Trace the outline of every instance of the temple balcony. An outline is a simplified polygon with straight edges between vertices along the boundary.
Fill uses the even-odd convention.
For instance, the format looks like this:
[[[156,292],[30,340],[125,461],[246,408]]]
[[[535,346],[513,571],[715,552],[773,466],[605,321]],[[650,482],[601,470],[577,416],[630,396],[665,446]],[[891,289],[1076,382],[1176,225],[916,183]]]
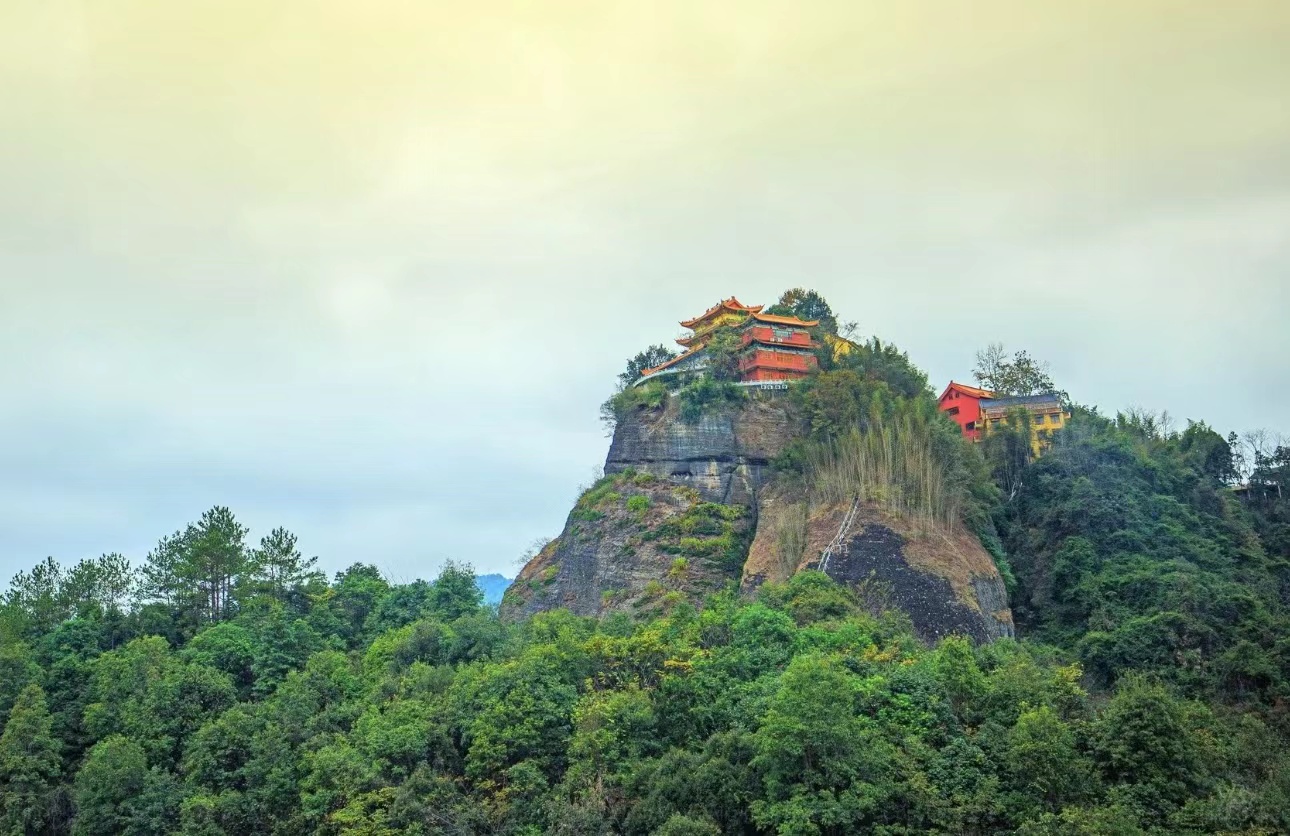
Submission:
[[[746,346],[754,342],[774,344],[805,348],[813,348],[817,345],[811,338],[810,334],[804,330],[775,328],[771,326],[753,326],[743,329],[741,343]]]
[[[742,374],[754,369],[768,369],[801,372],[808,372],[817,368],[817,360],[814,354],[777,352],[770,350],[752,352],[740,359],[739,369]]]

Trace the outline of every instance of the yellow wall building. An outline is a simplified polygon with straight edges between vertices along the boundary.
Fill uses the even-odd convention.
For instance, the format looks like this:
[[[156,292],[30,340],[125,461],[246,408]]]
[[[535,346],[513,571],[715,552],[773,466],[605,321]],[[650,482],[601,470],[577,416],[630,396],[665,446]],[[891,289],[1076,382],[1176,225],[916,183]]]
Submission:
[[[1008,424],[1008,414],[1017,409],[1023,409],[1029,414],[1031,422],[1031,445],[1034,455],[1039,456],[1051,442],[1052,433],[1066,425],[1071,416],[1056,395],[1046,394],[1029,396],[980,400],[980,416],[977,422],[978,429],[986,435],[999,426]]]
[[[823,341],[830,347],[833,361],[838,363],[845,357],[850,354],[853,349],[857,347],[855,343],[848,339],[834,334],[826,333],[823,336]]]

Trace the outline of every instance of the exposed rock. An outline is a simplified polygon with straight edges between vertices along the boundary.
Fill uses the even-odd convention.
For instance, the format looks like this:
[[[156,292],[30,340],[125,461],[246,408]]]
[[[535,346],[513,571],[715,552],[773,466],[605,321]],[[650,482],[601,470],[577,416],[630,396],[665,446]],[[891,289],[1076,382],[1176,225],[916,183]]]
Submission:
[[[893,607],[908,613],[918,635],[929,643],[952,633],[964,634],[981,643],[1015,634],[1003,582],[993,561],[976,537],[967,532],[917,532],[906,519],[869,505],[861,507],[841,548],[831,556],[826,572],[837,581],[850,584],[876,608]],[[805,507],[802,498],[772,489],[763,494],[756,538],[750,548],[742,584],[747,591],[767,581],[779,581],[804,568],[819,568],[823,553],[836,536],[847,509],[841,506],[818,510],[796,523],[805,529],[798,539],[803,545],[797,561],[783,554],[783,530],[794,523],[788,518]]]
[[[761,394],[739,408],[716,411],[691,424],[680,420],[674,399],[661,409],[641,411],[619,421],[605,465],[606,478],[580,499],[559,537],[526,565],[503,599],[503,614],[512,618],[562,606],[585,616],[618,611],[642,614],[680,600],[696,601],[736,580],[748,593],[766,581],[783,581],[799,570],[817,567],[822,553],[838,532],[846,508],[809,508],[803,487],[775,483],[769,464],[794,438],[799,425],[785,399]],[[980,642],[1014,634],[1004,586],[991,557],[972,534],[920,534],[904,518],[865,506],[852,525],[843,551],[832,557],[826,570],[834,579],[851,584],[874,607],[896,607],[908,613],[920,637],[929,642],[952,633],[966,634]]]
[[[586,616],[618,611],[641,613],[681,598],[697,600],[740,578],[744,555],[756,521],[756,497],[766,478],[770,462],[794,438],[793,423],[780,396],[756,393],[739,408],[716,409],[692,424],[680,419],[675,398],[659,410],[642,410],[618,422],[605,467],[606,479],[579,501],[558,537],[525,566],[503,600],[503,614],[513,617],[562,606]],[[634,496],[642,497],[634,511],[628,504]]]
[[[693,425],[679,419],[674,398],[663,410],[643,411],[618,423],[605,465],[605,473],[616,473],[628,468],[653,474],[696,489],[705,500],[727,504],[753,504],[758,488],[764,483],[769,462],[793,439],[796,424],[791,418],[783,398],[768,394],[758,394],[741,409],[728,408],[706,414]]]
[[[697,600],[738,579],[752,526],[750,507],[704,502],[695,489],[630,469],[608,477],[586,494],[568,518],[563,533],[525,566],[503,599],[503,611],[512,618],[562,606],[579,615],[602,615],[616,610],[642,614],[680,600]]]

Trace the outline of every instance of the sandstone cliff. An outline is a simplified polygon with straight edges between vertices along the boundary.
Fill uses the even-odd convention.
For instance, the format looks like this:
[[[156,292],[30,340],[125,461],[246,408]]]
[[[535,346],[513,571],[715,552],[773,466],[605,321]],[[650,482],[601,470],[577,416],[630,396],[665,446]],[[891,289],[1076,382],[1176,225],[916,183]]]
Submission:
[[[646,612],[681,597],[696,599],[741,578],[743,561],[756,524],[756,497],[765,482],[770,462],[795,436],[795,425],[782,401],[764,396],[751,399],[740,409],[717,410],[691,425],[679,419],[674,401],[657,410],[643,410],[618,423],[605,465],[606,477],[583,496],[568,517],[563,532],[525,566],[503,600],[503,613],[516,616],[563,606],[578,614],[596,615],[614,611]]]
[[[762,392],[740,407],[716,411],[691,424],[679,419],[675,403],[635,413],[619,421],[605,465],[605,477],[579,499],[560,535],[526,565],[504,597],[503,613],[512,618],[562,606],[585,616],[621,611],[641,615],[679,600],[697,600],[733,582],[750,592],[763,582],[783,580],[801,569],[819,567],[821,554],[835,537],[847,508],[811,508],[802,488],[777,483],[769,464],[797,435],[801,427],[784,397]],[[964,633],[981,642],[1013,634],[1003,583],[990,557],[973,535],[918,533],[900,517],[864,507],[846,534],[846,546],[830,559],[827,572],[837,580],[850,583],[873,608],[896,607],[908,613],[918,634],[930,641],[950,633]]]
[[[630,469],[649,473],[678,485],[694,488],[705,501],[752,506],[759,488],[765,481],[770,461],[781,452],[797,434],[798,424],[791,416],[783,399],[771,394],[753,396],[740,410],[729,408],[705,415],[694,425],[680,420],[674,402],[661,410],[641,411],[618,423],[605,464],[606,475]]]

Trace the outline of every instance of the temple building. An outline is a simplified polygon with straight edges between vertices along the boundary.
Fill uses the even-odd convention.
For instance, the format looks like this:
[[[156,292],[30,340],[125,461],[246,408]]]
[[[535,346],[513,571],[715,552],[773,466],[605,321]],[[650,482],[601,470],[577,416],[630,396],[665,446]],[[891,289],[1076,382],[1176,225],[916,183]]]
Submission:
[[[817,359],[815,353],[818,343],[814,342],[808,329],[818,325],[818,320],[801,320],[791,317],[771,315],[756,312],[751,314],[741,329],[740,376],[743,381],[795,380],[805,377],[817,369]]]
[[[980,404],[982,400],[991,399],[995,396],[991,391],[951,381],[949,385],[939,398],[938,405],[941,411],[946,412],[952,420],[959,425],[964,436],[974,442],[979,440],[980,428]]]
[[[960,427],[964,436],[976,443],[993,429],[1007,423],[1008,414],[1018,408],[1025,409],[1031,416],[1031,448],[1037,457],[1050,442],[1053,432],[1064,426],[1070,417],[1056,394],[1043,394],[1030,396],[1002,397],[991,391],[951,381],[940,397],[938,403],[940,410],[947,413]]]
[[[817,326],[819,322],[762,313],[763,306],[747,306],[732,297],[720,302],[699,316],[679,323],[693,333],[676,340],[686,351],[680,356],[644,372],[637,384],[660,376],[700,370],[706,367],[705,349],[721,328],[733,329],[739,341],[739,382],[751,385],[768,382],[796,380],[805,377],[818,368],[815,350],[819,345],[812,339],[809,329]]]
[[[720,326],[740,327],[748,320],[749,316],[760,313],[764,306],[745,306],[733,297],[723,300],[697,317],[680,322],[681,326],[692,331],[692,335],[680,337],[675,341],[680,345],[690,350],[703,348]]]

